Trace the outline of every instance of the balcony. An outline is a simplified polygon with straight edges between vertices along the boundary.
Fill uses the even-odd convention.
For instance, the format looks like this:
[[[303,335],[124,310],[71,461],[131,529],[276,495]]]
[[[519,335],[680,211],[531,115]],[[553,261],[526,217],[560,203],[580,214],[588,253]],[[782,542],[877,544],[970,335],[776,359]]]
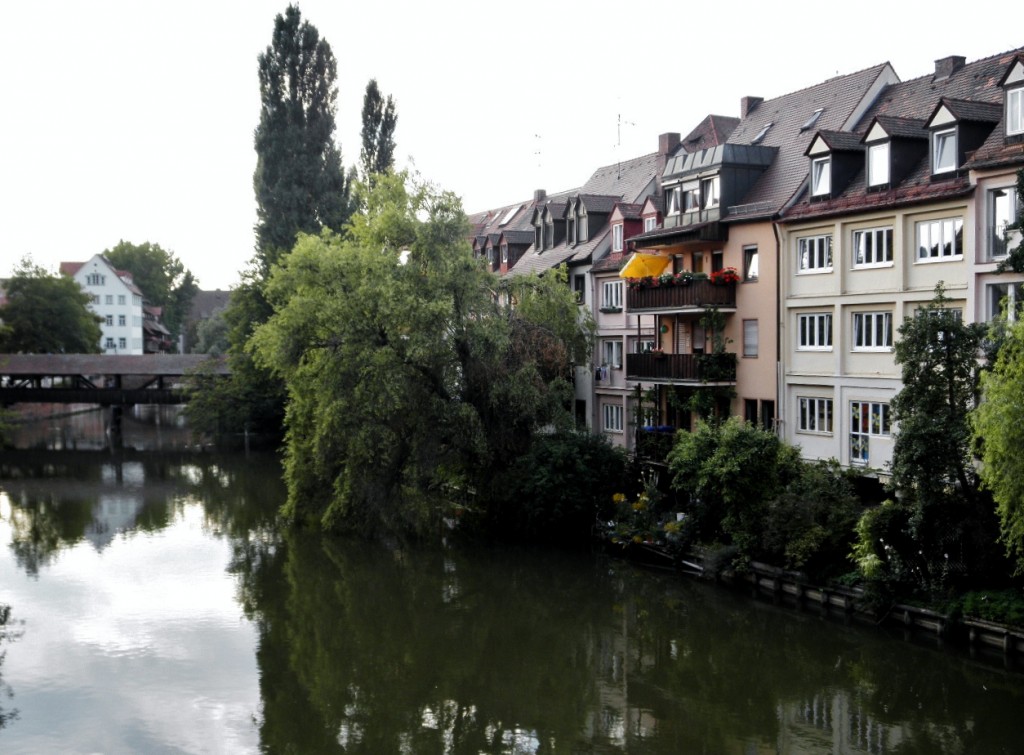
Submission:
[[[722,309],[736,309],[736,283],[716,284],[708,280],[696,280],[686,285],[670,285],[627,289],[627,310],[634,313],[640,312],[696,310],[714,307]]]
[[[736,353],[706,354],[683,354],[641,353],[626,355],[626,379],[644,380],[656,382],[685,384],[724,383],[736,383]]]

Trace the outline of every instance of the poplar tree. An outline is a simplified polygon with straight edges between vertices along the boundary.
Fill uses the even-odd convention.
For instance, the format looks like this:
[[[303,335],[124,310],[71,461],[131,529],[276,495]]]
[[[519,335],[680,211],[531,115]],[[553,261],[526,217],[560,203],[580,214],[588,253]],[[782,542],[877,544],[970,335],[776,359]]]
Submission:
[[[258,58],[261,103],[260,120],[255,132],[254,141],[258,159],[253,181],[257,204],[257,263],[262,277],[294,245],[298,232],[316,234],[324,227],[339,231],[351,214],[350,181],[343,168],[341,153],[334,140],[337,91],[337,63],[330,46],[313,25],[303,20],[297,6],[289,5],[284,14],[276,17],[271,45]]]
[[[385,173],[393,169],[395,144],[394,135],[397,119],[394,103],[390,94],[385,100],[381,95],[376,79],[371,79],[367,85],[363,103],[362,116],[362,147],[360,156],[363,181],[368,184],[372,176]]]

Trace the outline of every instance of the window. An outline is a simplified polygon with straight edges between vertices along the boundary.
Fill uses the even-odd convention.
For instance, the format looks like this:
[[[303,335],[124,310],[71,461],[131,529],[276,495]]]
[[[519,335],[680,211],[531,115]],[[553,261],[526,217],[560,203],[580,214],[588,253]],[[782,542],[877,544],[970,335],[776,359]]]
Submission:
[[[608,281],[603,284],[603,288],[602,309],[611,310],[620,310],[622,306],[623,281]]]
[[[610,339],[602,341],[602,365],[613,368],[621,368],[622,364],[623,344],[621,339]]]
[[[853,314],[853,329],[854,333],[853,344],[854,350],[889,350],[892,346],[892,314],[887,312],[860,312]]]
[[[629,353],[650,353],[655,347],[655,337],[646,335],[640,337],[634,336],[630,336],[628,340]]]
[[[759,272],[759,259],[757,246],[744,248],[744,281],[747,282],[757,281]]]
[[[113,305],[113,295],[105,295],[105,304],[109,305]]]
[[[127,339],[122,337],[118,339],[119,346],[118,347],[123,350],[128,348],[127,347]]]
[[[99,305],[100,301],[100,296],[98,295],[92,295],[91,298],[91,302],[96,305]]]
[[[113,315],[109,314],[105,316],[105,323],[108,327],[113,325]]]
[[[553,222],[545,222],[545,239],[544,248],[554,248],[554,226]]]
[[[1024,88],[1017,88],[1006,92],[1006,131],[1007,135],[1014,135],[1024,133]]]
[[[724,251],[714,251],[711,253],[712,263],[712,272],[716,272],[721,271],[724,267]]]
[[[918,251],[918,261],[932,261],[962,257],[963,252],[962,243],[962,230],[963,222],[961,218],[949,218],[938,220],[917,223]]]
[[[581,207],[578,218],[577,241],[580,243],[586,242],[589,237],[589,229],[588,216],[585,209]]]
[[[832,313],[809,313],[798,315],[798,334],[797,349],[802,350],[832,350]]]
[[[743,322],[743,356],[754,358],[758,357],[758,320],[754,319],[745,319]]]
[[[657,228],[657,217],[655,216],[644,218],[643,224],[643,228],[644,232],[648,232]]]
[[[767,134],[773,125],[773,122],[769,122],[762,127],[762,128],[755,136],[751,141],[751,144],[757,144],[761,142]]]
[[[812,159],[811,172],[811,180],[812,196],[817,197],[828,196],[831,190],[830,181],[830,157]]]
[[[501,263],[507,265],[509,261],[508,245],[506,241],[501,244]]]
[[[825,108],[817,108],[808,119],[800,128],[801,132],[808,130],[813,127],[818,120],[824,109]]]
[[[571,211],[567,218],[567,238],[569,244],[575,244],[577,241],[577,226],[576,219],[573,213]]]
[[[860,401],[852,401],[851,406],[850,447],[850,460],[852,464],[867,464],[869,460],[869,437],[874,436],[890,436],[890,426],[889,405],[885,403]]]
[[[868,172],[868,186],[873,187],[889,185],[890,179],[890,146],[888,142],[870,145],[867,152]]]
[[[701,196],[703,201],[702,209],[710,209],[718,207],[720,202],[719,189],[719,177],[715,176],[711,178],[701,180],[700,185]]]
[[[584,275],[574,275],[573,280],[573,289],[576,296],[576,300],[578,304],[585,304],[585,287],[586,279]]]
[[[681,200],[682,196],[680,186],[675,186],[670,188],[666,188],[666,215],[675,215],[681,213]]]
[[[827,272],[832,271],[832,238],[830,234],[808,237],[798,239],[798,273]]]
[[[700,207],[700,183],[696,181],[687,182],[682,185],[682,204],[685,212],[697,211]]]
[[[954,171],[957,167],[956,153],[957,149],[956,140],[956,128],[934,132],[932,136],[932,153],[933,161],[932,170],[933,174]]]
[[[111,337],[106,338],[104,348],[107,349],[112,349],[116,348],[114,339]]]
[[[539,224],[535,226],[535,235],[534,242],[535,250],[539,251],[543,250],[543,226]]]
[[[623,406],[615,404],[604,404],[602,408],[603,412],[603,430],[610,432],[623,432]]]
[[[124,327],[122,326],[126,326],[126,316],[122,314],[123,315],[118,315],[118,325]]]
[[[98,273],[91,273],[86,276],[87,285],[92,286],[101,286],[105,284],[105,276]]]
[[[1024,284],[999,283],[987,285],[987,314],[989,319],[994,319],[1004,315],[1008,321],[1013,322],[1020,320],[1021,311],[1024,306]]]
[[[805,432],[832,434],[833,429],[833,400],[824,398],[800,397],[798,401],[799,410],[798,425],[798,431]]]
[[[124,295],[118,295],[118,305],[122,305],[122,306],[126,304],[126,296]]]
[[[892,264],[893,260],[892,244],[893,240],[893,231],[892,227],[853,231],[854,267],[868,267]]]
[[[488,247],[486,255],[487,259],[488,268],[493,270],[495,259],[495,251],[493,247]]]
[[[612,234],[613,238],[612,243],[612,251],[618,252],[622,252],[624,243],[623,238],[624,233],[623,230],[623,224],[615,224],[612,228]]]
[[[1015,189],[1010,187],[993,190],[989,192],[989,248],[991,257],[998,257],[1006,255],[1009,251],[1007,241],[1007,227],[1016,223],[1018,212]]]

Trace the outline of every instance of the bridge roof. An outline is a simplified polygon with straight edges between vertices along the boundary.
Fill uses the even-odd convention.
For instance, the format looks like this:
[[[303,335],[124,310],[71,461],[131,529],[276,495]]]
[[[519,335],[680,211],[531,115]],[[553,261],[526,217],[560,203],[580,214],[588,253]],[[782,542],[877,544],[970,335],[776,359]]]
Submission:
[[[175,355],[171,354],[118,355],[84,354],[0,354],[0,375],[44,376],[101,375],[182,376],[197,369],[202,365],[209,364],[215,374],[225,375],[231,372],[225,359],[198,354]]]

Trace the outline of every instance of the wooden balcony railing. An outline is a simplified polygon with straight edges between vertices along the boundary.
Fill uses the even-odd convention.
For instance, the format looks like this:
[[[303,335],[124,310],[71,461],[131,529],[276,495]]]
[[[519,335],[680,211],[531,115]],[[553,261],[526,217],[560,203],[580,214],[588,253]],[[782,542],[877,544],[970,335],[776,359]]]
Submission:
[[[626,375],[627,379],[673,382],[678,383],[734,383],[736,379],[736,354],[727,352],[719,354],[666,354],[650,353],[626,354]]]
[[[736,308],[736,284],[713,284],[707,280],[698,280],[686,285],[673,285],[632,289],[627,289],[627,310],[633,312],[648,310],[664,311],[702,309],[711,307],[726,308]]]

